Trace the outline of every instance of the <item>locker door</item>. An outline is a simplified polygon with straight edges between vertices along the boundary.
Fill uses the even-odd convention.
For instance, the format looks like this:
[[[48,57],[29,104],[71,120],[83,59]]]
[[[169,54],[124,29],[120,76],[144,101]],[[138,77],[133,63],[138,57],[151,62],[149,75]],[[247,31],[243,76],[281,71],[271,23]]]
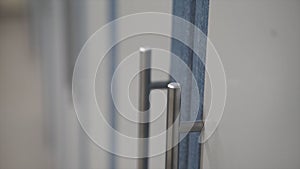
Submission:
[[[224,1],[212,0],[210,4],[209,31],[208,36],[215,46],[219,53],[223,63],[227,79],[227,98],[223,117],[217,129],[210,139],[202,145],[203,157],[202,169],[245,169],[300,168],[300,136],[299,131],[300,107],[299,103],[300,95],[300,80],[299,76],[300,68],[299,46],[300,40],[299,26],[300,2],[291,0],[283,1]],[[205,106],[204,116],[206,115],[209,104],[209,98],[205,96]],[[207,67],[212,66],[210,60],[210,49],[208,49],[207,58]],[[209,88],[205,88],[205,95],[210,93]]]

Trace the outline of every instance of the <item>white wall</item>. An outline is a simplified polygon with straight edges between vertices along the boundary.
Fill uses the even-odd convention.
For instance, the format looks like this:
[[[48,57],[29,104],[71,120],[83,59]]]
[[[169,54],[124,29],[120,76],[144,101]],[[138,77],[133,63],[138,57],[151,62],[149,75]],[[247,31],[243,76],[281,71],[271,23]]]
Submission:
[[[247,169],[270,169],[279,168],[292,169],[300,168],[300,103],[300,45],[300,0],[269,0],[257,1],[245,0],[241,1],[233,0],[211,0],[209,18],[209,37],[218,51],[224,65],[228,85],[227,98],[224,115],[216,132],[203,146],[203,169]],[[207,64],[210,65],[208,52]],[[209,92],[207,87],[205,93]]]

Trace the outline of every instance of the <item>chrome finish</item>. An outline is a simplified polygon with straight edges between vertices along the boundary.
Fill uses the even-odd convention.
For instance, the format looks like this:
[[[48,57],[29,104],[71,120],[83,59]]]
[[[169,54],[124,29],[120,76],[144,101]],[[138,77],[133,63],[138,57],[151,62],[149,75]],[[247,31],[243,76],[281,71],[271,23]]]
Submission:
[[[140,139],[138,143],[139,159],[138,158],[137,169],[148,169],[148,162],[149,140],[148,142],[149,134],[149,112],[150,104],[149,99],[150,91],[154,89],[167,89],[167,117],[166,128],[168,129],[166,135],[166,144],[165,169],[178,169],[178,159],[179,153],[178,149],[179,139],[179,133],[196,132],[200,132],[204,125],[204,121],[199,121],[191,122],[193,121],[180,122],[180,117],[181,89],[179,83],[167,81],[163,81],[151,82],[151,49],[147,48],[140,48],[140,69],[141,71],[139,75],[139,112],[140,110],[139,119],[140,121],[138,125],[138,136]]]
[[[179,124],[179,119],[181,118],[177,117],[180,115],[180,101],[181,103],[180,96],[181,91],[180,86],[180,84],[178,83],[173,82],[168,84],[168,92],[167,97],[168,95],[167,104],[167,122],[166,126],[168,130],[167,131],[166,146],[167,150],[166,153],[165,168],[168,169],[178,169],[178,150],[179,130],[178,132]]]
[[[139,156],[142,157],[138,159],[138,169],[147,169],[148,167],[148,158],[147,158],[149,145],[148,141],[149,133],[149,110],[150,106],[149,99],[150,90],[151,76],[150,66],[151,62],[151,49],[145,48],[140,48],[140,68],[141,72],[139,78],[139,111],[141,111],[140,116],[140,122],[138,125],[138,136],[140,140],[138,144]]]
[[[158,82],[151,82],[150,87],[152,89],[167,89],[167,85],[171,82],[169,81],[162,81]]]

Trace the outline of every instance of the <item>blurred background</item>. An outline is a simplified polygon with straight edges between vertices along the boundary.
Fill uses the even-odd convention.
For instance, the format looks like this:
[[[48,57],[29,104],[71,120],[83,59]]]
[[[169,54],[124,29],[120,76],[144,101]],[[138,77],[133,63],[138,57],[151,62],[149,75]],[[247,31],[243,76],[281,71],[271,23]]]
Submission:
[[[156,0],[152,1],[140,0],[120,1],[108,0],[0,0],[0,169],[56,169],[110,168],[136,168],[136,160],[116,157],[101,149],[91,142],[81,128],[76,118],[73,106],[71,91],[73,69],[77,57],[85,41],[99,28],[115,18],[134,13],[151,11],[171,13],[172,9],[172,0],[162,1]],[[163,155],[151,159],[150,166],[156,167],[163,166]],[[169,40],[158,41],[156,37],[155,41],[169,49]],[[132,40],[126,44],[138,45],[141,39]],[[127,51],[126,45],[119,50]],[[139,46],[134,46],[136,51]],[[171,28],[171,22],[167,25]],[[115,32],[111,32],[112,38]]]

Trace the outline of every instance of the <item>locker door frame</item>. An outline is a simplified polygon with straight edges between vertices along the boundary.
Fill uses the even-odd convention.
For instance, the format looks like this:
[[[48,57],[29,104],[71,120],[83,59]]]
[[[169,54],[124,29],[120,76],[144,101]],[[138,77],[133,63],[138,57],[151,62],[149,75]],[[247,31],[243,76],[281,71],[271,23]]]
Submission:
[[[208,30],[209,0],[188,0],[184,1],[180,0],[173,0],[173,15],[183,18],[190,22],[196,26],[207,36]],[[205,68],[205,64],[199,58],[199,57],[205,62],[206,51],[200,51],[201,56],[197,57],[193,51],[178,41],[173,39],[171,49],[172,53],[178,56],[189,66],[193,73],[197,81],[199,90],[200,98],[200,105],[197,120],[201,120],[202,118],[204,90]],[[185,138],[180,142],[179,149],[179,168],[181,169],[186,168],[191,169],[195,169],[200,168],[200,159],[201,147],[198,142],[198,139],[201,133],[191,133]],[[194,32],[193,28],[188,30],[184,30],[185,36],[190,39],[193,44],[194,48],[198,49],[202,46],[201,48],[206,47],[206,39],[194,39]],[[181,112],[182,120],[189,120],[190,114],[185,112],[190,112],[189,109],[190,105],[182,105]],[[191,103],[191,94],[188,93],[192,91],[182,92],[182,99],[186,99],[187,103]],[[171,72],[179,74],[183,76],[180,77],[185,77],[184,74],[187,72],[182,72],[177,68],[171,66]],[[183,90],[188,89],[190,84],[188,84],[188,79],[186,84],[182,84]],[[173,33],[180,31],[183,31],[179,28],[173,27],[172,30]],[[171,63],[172,66],[172,60]]]

